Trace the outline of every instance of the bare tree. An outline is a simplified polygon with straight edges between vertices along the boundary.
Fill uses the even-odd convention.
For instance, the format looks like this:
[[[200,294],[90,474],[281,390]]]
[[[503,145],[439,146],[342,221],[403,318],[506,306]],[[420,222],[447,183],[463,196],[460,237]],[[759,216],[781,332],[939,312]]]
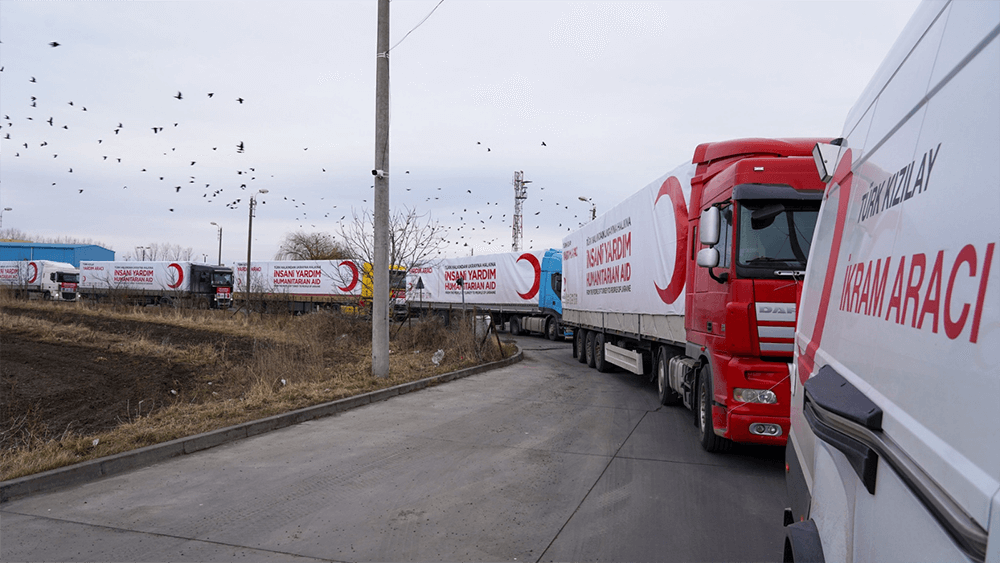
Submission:
[[[30,242],[44,244],[70,244],[93,245],[111,248],[102,242],[87,238],[83,238],[71,236],[45,237],[32,236],[18,228],[5,228],[0,231],[0,240],[12,242]]]
[[[31,242],[33,238],[19,228],[5,228],[0,231],[0,240],[14,242]]]
[[[194,256],[194,252],[192,247],[183,248],[179,244],[163,243],[151,243],[146,247],[138,247],[145,248],[145,252],[138,250],[130,250],[123,255],[122,259],[128,261],[142,260],[144,256],[147,261],[192,261]]]
[[[333,236],[327,233],[314,233],[308,234],[301,231],[287,233],[284,238],[275,257],[276,260],[333,260],[350,258],[350,253],[346,247],[335,240]]]
[[[424,265],[437,255],[443,247],[446,228],[432,219],[429,213],[419,214],[413,209],[406,207],[391,214],[389,223],[390,235],[390,265],[403,267],[407,270]],[[338,233],[353,259],[361,262],[374,263],[374,218],[371,210],[365,209],[360,212],[352,211],[352,221],[341,225]]]

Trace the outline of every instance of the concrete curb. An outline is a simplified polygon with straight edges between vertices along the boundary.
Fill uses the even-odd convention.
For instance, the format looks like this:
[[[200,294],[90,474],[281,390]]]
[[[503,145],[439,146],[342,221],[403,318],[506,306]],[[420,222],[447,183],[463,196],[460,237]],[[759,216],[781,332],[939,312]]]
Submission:
[[[376,391],[228,427],[79,463],[74,465],[0,482],[0,504],[34,494],[83,483],[143,467],[178,456],[188,454],[307,421],[328,416],[442,383],[510,365],[523,359],[523,351],[518,347],[517,352],[507,359],[423,379]]]

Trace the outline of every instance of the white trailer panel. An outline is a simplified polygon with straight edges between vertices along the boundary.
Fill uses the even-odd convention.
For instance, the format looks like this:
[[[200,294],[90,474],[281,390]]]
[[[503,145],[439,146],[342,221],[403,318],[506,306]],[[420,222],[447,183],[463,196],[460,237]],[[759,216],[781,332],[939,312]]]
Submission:
[[[458,278],[464,278],[464,302],[469,305],[507,306],[513,308],[537,308],[541,273],[541,263],[546,250],[530,251],[446,259],[429,266],[411,270],[408,276],[407,291],[411,302],[463,304],[463,287],[457,284]],[[422,281],[423,289],[417,289],[418,281]]]
[[[363,267],[352,260],[312,260],[310,261],[252,261],[251,280],[252,290],[273,294],[300,295],[320,297],[341,296],[360,296],[362,292]],[[234,286],[236,292],[243,292],[246,284],[247,271],[245,262],[236,262],[234,266]]]
[[[690,200],[691,180],[696,168],[694,164],[685,164],[658,179],[607,212],[565,238],[563,242],[563,305],[565,310],[596,311],[664,315],[684,315],[686,264],[683,255],[687,247],[687,206]],[[624,331],[633,321],[616,320]]]
[[[124,289],[162,292],[166,291],[189,292],[191,279],[190,272],[192,262],[180,261],[126,261],[118,262],[96,261],[80,261],[80,289]]]

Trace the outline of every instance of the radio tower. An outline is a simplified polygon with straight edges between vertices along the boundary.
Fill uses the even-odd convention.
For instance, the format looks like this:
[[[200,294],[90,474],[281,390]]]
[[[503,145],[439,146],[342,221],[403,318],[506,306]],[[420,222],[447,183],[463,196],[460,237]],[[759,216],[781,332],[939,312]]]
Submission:
[[[523,180],[523,171],[515,171],[513,181],[515,205],[513,219],[513,237],[512,250],[515,252],[520,251],[523,241],[522,201],[526,199],[526,185],[532,181]]]

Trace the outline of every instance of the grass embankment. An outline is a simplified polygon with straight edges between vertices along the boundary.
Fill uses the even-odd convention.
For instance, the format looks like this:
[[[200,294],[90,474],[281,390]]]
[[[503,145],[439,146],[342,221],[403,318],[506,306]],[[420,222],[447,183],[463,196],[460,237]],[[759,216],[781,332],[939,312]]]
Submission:
[[[0,316],[1,355],[9,356],[11,341],[52,344],[68,350],[65,369],[43,375],[55,385],[74,385],[73,365],[85,359],[106,369],[116,361],[124,371],[134,370],[134,382],[145,377],[142,366],[169,366],[173,373],[187,374],[141,396],[134,394],[115,403],[108,423],[99,431],[73,431],[73,421],[56,429],[37,413],[60,406],[41,403],[50,399],[42,393],[33,404],[11,404],[18,375],[4,368],[4,396],[0,398],[0,480],[10,479],[364,393],[511,356],[514,344],[505,344],[502,354],[493,335],[480,345],[467,324],[455,323],[449,329],[436,321],[412,321],[391,327],[390,376],[378,379],[371,375],[371,323],[362,319],[324,312],[296,317],[235,314],[229,312],[150,308],[101,307],[85,304],[3,301]],[[126,397],[131,374],[127,373],[125,382],[98,391]],[[440,349],[446,351],[439,365],[432,363],[432,355]]]

